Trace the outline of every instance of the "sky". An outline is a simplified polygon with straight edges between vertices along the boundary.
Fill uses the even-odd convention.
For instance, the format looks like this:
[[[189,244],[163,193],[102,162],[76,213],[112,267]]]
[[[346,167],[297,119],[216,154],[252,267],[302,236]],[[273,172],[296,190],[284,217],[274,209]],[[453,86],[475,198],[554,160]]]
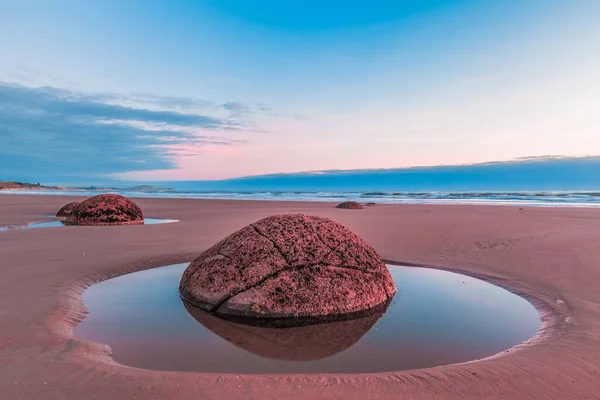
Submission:
[[[102,178],[137,181],[206,180],[265,174],[336,169],[392,168],[476,163],[544,155],[581,156],[600,154],[600,26],[600,2],[593,0],[388,0],[355,1],[329,0],[216,0],[180,1],[0,0],[0,133],[0,179],[68,183]]]

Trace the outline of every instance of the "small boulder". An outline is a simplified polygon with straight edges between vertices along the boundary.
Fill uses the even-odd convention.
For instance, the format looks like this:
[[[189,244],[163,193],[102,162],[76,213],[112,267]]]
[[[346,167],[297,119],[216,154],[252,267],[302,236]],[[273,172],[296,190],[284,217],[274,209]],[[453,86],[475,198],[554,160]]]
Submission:
[[[72,211],[65,221],[66,225],[92,225],[96,226],[109,225],[124,225],[143,224],[144,220],[142,212],[139,206],[131,200],[119,195],[113,194],[104,194],[95,196],[83,201],[76,207]]]
[[[305,319],[310,323],[349,317],[356,318],[389,301],[396,292],[396,287],[384,263],[374,250],[357,235],[339,223],[323,217],[298,214],[272,216],[256,222],[231,235],[204,252],[187,267],[180,282],[179,291],[183,299],[207,312],[213,312],[223,317],[244,317],[274,319],[296,318]]]
[[[337,205],[336,208],[347,209],[363,209],[363,207],[360,203],[352,201],[346,201],[348,202],[344,202]]]
[[[64,206],[57,212],[56,216],[59,217],[68,217],[72,212],[76,206],[80,204],[80,202],[79,201],[75,201],[69,203]]]

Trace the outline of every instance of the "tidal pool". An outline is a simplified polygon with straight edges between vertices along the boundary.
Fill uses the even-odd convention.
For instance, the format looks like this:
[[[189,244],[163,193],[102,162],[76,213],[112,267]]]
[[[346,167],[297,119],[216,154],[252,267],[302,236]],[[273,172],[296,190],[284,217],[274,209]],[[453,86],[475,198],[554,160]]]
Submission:
[[[440,270],[389,265],[389,270],[399,290],[387,309],[375,315],[354,320],[287,328],[264,328],[224,320],[184,303],[179,297],[178,284],[187,262],[128,274],[95,284],[84,291],[83,302],[90,314],[75,328],[75,334],[82,338],[107,344],[111,347],[113,359],[122,364],[146,369],[230,373],[367,373],[424,368],[463,362],[491,356],[532,338],[542,325],[538,313],[528,301],[504,289],[481,280],[458,274]]]
[[[55,219],[57,220],[42,222],[35,222],[24,225],[10,226],[0,227],[0,232],[9,230],[24,229],[42,228],[59,227],[66,226],[63,220]],[[170,219],[144,218],[144,225],[158,224],[179,222],[179,220]],[[52,218],[49,216],[43,216],[47,218]]]

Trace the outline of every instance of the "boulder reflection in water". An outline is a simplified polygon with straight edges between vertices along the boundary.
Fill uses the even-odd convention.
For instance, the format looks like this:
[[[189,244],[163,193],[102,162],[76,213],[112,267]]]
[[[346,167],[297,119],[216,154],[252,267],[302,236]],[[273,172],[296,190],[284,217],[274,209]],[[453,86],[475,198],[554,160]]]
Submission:
[[[281,327],[281,320],[276,323],[272,321],[260,321],[254,317],[252,324],[226,320],[204,311],[184,301],[183,302],[187,310],[193,318],[212,332],[236,346],[256,355],[270,359],[292,361],[312,361],[326,358],[349,348],[363,337],[385,312],[390,302],[385,303],[382,307],[378,307],[369,315],[347,320],[304,325]]]

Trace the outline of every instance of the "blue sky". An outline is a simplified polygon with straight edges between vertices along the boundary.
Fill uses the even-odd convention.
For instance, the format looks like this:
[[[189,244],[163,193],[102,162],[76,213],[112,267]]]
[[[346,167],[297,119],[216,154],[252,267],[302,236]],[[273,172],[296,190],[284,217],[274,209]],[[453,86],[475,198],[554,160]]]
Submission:
[[[471,163],[553,154],[573,156],[599,154],[600,46],[600,1],[521,0],[320,1],[230,0],[200,1],[0,1],[0,116],[0,179],[69,181],[100,177],[134,180],[214,179],[269,173],[332,169],[378,168]]]

